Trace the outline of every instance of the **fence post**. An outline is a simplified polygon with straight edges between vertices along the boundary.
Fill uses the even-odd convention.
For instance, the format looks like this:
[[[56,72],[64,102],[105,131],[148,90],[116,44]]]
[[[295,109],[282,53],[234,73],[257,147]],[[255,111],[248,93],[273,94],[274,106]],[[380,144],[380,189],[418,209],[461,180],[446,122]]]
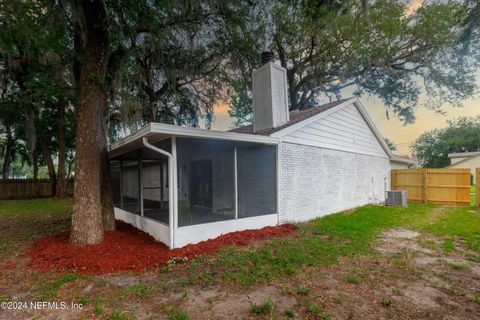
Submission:
[[[428,204],[428,169],[424,169],[423,173],[424,183],[424,203],[427,204]]]
[[[476,207],[480,207],[480,197],[479,193],[480,185],[480,168],[476,168],[475,172],[476,174],[476,179],[475,183],[476,189],[475,197],[476,199],[475,203]]]
[[[392,169],[391,172],[391,190],[396,190],[396,169]]]

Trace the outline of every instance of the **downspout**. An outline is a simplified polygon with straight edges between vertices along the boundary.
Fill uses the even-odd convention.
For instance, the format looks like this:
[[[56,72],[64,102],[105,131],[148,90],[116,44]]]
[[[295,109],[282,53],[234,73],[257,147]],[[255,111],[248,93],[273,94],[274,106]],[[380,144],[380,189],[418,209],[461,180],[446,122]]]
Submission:
[[[174,190],[172,190],[174,173],[173,172],[173,158],[172,154],[162,149],[156,147],[148,142],[148,138],[143,136],[143,144],[146,148],[163,155],[168,158],[169,180],[169,218],[170,240],[170,246],[169,244],[170,249],[173,249],[174,243],[174,216],[173,218],[174,212]]]
[[[275,180],[276,186],[276,193],[277,221],[277,225],[280,225],[280,191],[281,193],[280,186],[280,181],[279,183],[280,177],[280,145],[279,143],[276,147],[276,159],[275,163],[276,167],[276,182]]]

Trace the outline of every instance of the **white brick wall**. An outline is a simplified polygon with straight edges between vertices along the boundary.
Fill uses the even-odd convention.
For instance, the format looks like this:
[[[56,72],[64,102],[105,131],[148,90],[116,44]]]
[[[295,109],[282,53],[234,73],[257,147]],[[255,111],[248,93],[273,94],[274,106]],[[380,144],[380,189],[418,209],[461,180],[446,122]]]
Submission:
[[[371,156],[367,155],[283,142],[279,146],[279,206],[280,222],[293,221],[304,221],[329,214],[371,203],[378,203],[384,201],[384,194],[385,188],[389,188],[390,180],[390,163],[388,158]]]

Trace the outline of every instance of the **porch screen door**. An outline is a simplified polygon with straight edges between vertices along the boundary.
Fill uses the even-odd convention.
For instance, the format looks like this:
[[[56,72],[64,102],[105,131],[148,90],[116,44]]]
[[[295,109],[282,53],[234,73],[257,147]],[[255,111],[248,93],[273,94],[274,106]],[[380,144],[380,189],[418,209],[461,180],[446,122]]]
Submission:
[[[190,183],[191,190],[190,194],[191,198],[191,203],[192,207],[195,206],[207,208],[212,208],[213,197],[212,182],[212,160],[209,159],[205,160],[195,161],[191,162],[191,166]]]

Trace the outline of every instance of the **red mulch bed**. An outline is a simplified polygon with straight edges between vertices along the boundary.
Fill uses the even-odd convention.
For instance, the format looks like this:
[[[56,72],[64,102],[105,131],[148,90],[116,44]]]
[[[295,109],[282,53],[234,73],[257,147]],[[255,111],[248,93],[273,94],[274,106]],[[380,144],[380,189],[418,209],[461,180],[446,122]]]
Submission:
[[[234,232],[222,235],[217,238],[186,246],[182,248],[170,250],[163,244],[154,240],[154,238],[128,224],[117,221],[117,231],[105,232],[104,240],[101,244],[88,246],[79,246],[68,244],[69,234],[63,233],[38,239],[25,253],[30,259],[27,266],[32,269],[39,271],[65,271],[83,274],[106,274],[118,272],[141,272],[147,269],[160,266],[173,258],[185,257],[191,259],[201,255],[215,252],[221,248],[229,245],[244,246],[255,241],[275,237],[288,236],[296,231],[296,227],[290,224],[264,228],[256,230],[249,230]]]

